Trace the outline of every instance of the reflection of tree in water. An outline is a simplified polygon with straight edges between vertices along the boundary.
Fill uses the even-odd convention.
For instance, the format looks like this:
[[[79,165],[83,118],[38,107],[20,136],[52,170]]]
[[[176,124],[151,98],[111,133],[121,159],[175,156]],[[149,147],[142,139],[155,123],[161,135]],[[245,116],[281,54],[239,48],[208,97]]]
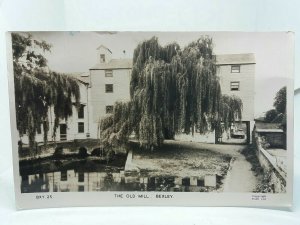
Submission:
[[[113,180],[113,176],[111,172],[108,172],[106,177],[104,179],[104,184],[103,188],[105,191],[110,190],[112,190],[113,182],[114,182]]]
[[[159,191],[168,191],[170,187],[173,187],[174,185],[174,177],[159,177],[158,179],[157,186],[156,190]]]
[[[141,183],[140,186],[140,191],[147,191],[148,189],[147,184],[143,183]]]
[[[174,181],[175,178],[173,177],[151,177],[150,176],[148,185],[146,184],[141,184],[140,187],[142,191],[170,191],[170,187],[171,188],[175,186]]]
[[[34,180],[32,180],[30,186],[28,180],[22,180],[22,186],[21,184],[22,190],[21,192],[26,193],[41,192],[41,191],[45,192],[49,192],[48,187],[47,188],[42,190],[42,186],[49,182],[48,181],[44,181],[41,177],[41,175],[35,175]]]

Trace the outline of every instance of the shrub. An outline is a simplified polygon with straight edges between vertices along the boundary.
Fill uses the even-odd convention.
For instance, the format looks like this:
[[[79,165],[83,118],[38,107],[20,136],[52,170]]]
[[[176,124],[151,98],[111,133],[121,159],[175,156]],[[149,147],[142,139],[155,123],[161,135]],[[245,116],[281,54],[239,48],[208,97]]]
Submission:
[[[270,142],[269,144],[267,140],[264,136],[262,137],[261,138],[261,144],[262,148],[266,149],[270,148]]]
[[[94,156],[100,156],[101,154],[101,149],[100,148],[96,148],[92,150],[91,155]]]

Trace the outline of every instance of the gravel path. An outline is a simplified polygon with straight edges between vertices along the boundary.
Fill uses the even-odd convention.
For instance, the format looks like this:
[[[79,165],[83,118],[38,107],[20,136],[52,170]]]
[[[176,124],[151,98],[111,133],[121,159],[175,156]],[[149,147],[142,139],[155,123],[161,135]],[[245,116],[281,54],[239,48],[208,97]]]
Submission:
[[[223,192],[253,192],[255,188],[258,183],[258,180],[253,171],[251,171],[251,164],[247,161],[243,155],[242,155],[236,158],[235,159],[231,165],[231,169],[228,172],[226,177],[224,181]]]

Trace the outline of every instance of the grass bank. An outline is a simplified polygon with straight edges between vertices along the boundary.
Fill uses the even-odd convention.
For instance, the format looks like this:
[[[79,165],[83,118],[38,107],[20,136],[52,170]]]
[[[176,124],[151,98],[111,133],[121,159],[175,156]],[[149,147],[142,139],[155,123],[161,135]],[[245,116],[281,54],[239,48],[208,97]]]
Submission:
[[[215,174],[222,176],[226,174],[229,167],[229,163],[231,159],[230,155],[212,151],[206,148],[200,143],[195,143],[175,141],[165,141],[162,147],[151,152],[151,151],[140,150],[139,148],[134,148],[132,162],[141,171],[146,170],[150,176],[156,176],[160,175],[167,176],[189,177],[193,176],[202,176],[210,174]],[[216,144],[215,148],[218,148]]]

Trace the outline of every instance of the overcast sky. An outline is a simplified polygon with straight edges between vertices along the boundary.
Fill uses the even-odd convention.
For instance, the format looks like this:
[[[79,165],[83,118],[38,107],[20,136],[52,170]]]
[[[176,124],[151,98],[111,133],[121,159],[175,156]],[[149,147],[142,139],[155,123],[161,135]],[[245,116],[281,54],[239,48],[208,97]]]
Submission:
[[[229,32],[187,32],[183,33],[143,32],[123,32],[119,33],[115,32],[108,33],[102,32],[35,32],[33,37],[44,40],[52,45],[51,53],[46,55],[50,69],[60,72],[87,72],[97,61],[97,55],[96,48],[102,44],[109,48],[113,54],[113,58],[132,58],[133,52],[138,43],[153,36],[157,36],[161,45],[176,42],[183,48],[192,41],[196,40],[202,35],[208,35],[213,38],[214,46],[214,54],[221,54],[254,53],[256,58],[255,89],[255,117],[261,116],[265,112],[273,107],[273,100],[277,91],[282,87],[286,85],[286,80],[291,61],[290,42],[290,36],[284,32],[263,33]],[[126,54],[122,53],[125,49]]]

